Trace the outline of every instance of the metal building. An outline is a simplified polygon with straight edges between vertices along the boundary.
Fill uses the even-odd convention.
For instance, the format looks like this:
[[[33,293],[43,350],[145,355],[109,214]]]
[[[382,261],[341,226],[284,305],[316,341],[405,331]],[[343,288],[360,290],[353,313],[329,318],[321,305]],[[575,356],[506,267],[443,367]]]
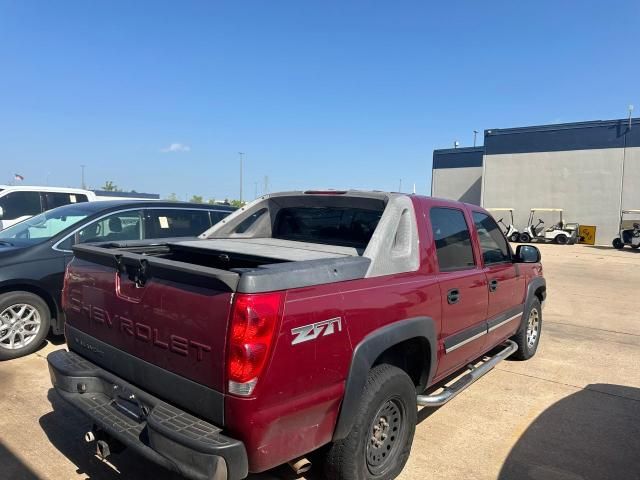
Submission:
[[[476,148],[434,150],[432,195],[476,203],[486,207],[515,207],[515,224],[521,228],[526,225],[530,208],[564,208],[564,221],[597,226],[596,243],[607,244],[616,236],[621,209],[640,208],[640,119],[625,119],[485,130],[481,161],[473,163],[468,160],[472,155],[479,155]],[[480,198],[473,194],[476,183],[480,183]],[[471,189],[464,190],[464,185],[469,185]],[[553,219],[546,218],[547,225]]]

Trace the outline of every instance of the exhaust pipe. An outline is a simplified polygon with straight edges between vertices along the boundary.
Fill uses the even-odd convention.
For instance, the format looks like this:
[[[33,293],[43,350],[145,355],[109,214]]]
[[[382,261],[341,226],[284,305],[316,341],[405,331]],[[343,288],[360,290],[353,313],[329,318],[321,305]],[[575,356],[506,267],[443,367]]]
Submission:
[[[289,467],[294,471],[296,475],[300,475],[306,473],[312,468],[312,464],[307,458],[303,457],[289,462],[288,463]]]

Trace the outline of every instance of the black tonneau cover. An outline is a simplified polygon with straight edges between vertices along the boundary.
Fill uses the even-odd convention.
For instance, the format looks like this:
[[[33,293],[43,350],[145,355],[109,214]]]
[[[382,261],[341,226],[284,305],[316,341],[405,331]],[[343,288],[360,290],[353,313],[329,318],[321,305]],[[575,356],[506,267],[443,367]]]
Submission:
[[[358,256],[351,256],[311,260],[281,262],[261,265],[251,268],[238,268],[226,270],[153,256],[158,254],[170,252],[174,246],[169,243],[160,243],[156,241],[115,242],[103,244],[83,244],[74,246],[73,251],[78,258],[88,261],[112,267],[123,273],[127,273],[132,280],[144,282],[153,277],[204,287],[210,286],[222,291],[235,291],[243,293],[257,293],[297,288],[364,278],[370,264],[370,258]]]

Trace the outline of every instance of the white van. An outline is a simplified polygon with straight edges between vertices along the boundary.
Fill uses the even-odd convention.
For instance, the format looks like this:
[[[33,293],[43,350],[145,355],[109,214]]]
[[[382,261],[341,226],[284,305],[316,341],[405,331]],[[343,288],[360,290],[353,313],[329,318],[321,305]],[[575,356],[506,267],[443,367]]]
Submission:
[[[12,186],[0,185],[0,230],[45,211],[63,205],[97,200],[95,193],[87,190],[70,188],[31,186]]]

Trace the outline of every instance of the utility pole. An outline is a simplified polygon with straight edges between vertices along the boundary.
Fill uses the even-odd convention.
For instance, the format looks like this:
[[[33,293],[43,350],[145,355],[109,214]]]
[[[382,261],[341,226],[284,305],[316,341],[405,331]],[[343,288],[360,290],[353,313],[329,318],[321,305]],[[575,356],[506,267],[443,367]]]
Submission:
[[[634,107],[631,103],[628,107],[629,117],[628,115],[628,120],[629,124],[628,129],[631,130],[632,122],[632,113],[634,109]]]
[[[268,194],[269,188],[269,177],[265,175],[264,178],[264,187],[263,194]]]
[[[243,198],[243,158],[245,154],[244,152],[238,152],[240,159],[240,176],[239,195],[239,199],[242,204]]]
[[[256,180],[254,183],[254,198],[255,200],[258,196],[258,183]]]
[[[85,166],[87,165],[82,164],[81,167],[81,187],[82,189],[86,189],[85,180]]]
[[[477,130],[473,130],[474,137],[473,138],[473,146],[476,147],[476,139],[478,131]]]
[[[399,185],[398,192],[402,192],[402,180],[400,177],[399,181]]]

